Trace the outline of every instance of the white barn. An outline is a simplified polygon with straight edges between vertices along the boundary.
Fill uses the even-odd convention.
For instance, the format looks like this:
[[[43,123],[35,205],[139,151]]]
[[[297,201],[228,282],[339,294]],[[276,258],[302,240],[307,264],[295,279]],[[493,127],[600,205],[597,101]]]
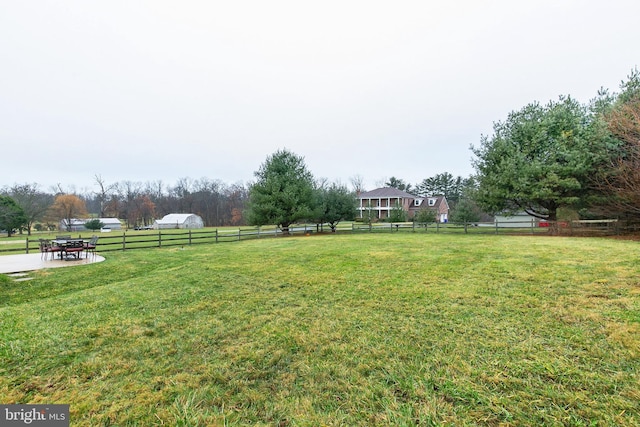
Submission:
[[[103,229],[120,230],[122,229],[122,224],[118,218],[98,218],[103,224]]]
[[[118,218],[96,218],[80,219],[72,218],[69,224],[66,219],[61,220],[59,227],[60,230],[73,232],[80,231],[86,231],[85,223],[91,220],[98,219],[103,225],[103,229],[118,230],[122,230],[122,224]]]
[[[153,225],[153,229],[180,229],[203,228],[204,224],[202,218],[195,214],[169,214],[160,219],[155,221]]]

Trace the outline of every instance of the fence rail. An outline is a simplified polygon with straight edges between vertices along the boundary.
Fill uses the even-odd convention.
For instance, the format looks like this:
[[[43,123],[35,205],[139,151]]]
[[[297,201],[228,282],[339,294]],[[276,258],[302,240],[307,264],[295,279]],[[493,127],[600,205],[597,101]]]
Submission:
[[[505,235],[534,235],[599,236],[614,235],[640,231],[637,225],[620,225],[617,220],[581,220],[579,221],[560,221],[551,223],[534,221],[473,223],[415,223],[411,222],[393,223],[374,223],[370,224],[358,222],[339,224],[336,233],[399,233],[403,232],[420,233],[482,234]],[[282,229],[272,227],[246,227],[234,229],[159,230],[153,233],[135,231],[118,233],[114,232],[101,234],[98,243],[98,251],[103,252],[147,248],[179,246],[187,246],[199,244],[212,244],[282,236]],[[39,252],[39,239],[27,238],[22,243],[6,244],[6,248],[0,248],[0,254]],[[309,235],[313,233],[330,233],[330,228],[327,224],[319,225],[302,225],[292,225],[289,229],[289,235]]]

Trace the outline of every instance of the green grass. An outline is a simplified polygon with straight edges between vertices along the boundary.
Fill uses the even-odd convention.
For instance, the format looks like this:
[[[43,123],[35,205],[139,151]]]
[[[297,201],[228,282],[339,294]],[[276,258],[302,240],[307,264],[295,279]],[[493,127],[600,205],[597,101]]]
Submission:
[[[640,269],[637,242],[601,239],[389,233],[263,239],[214,245],[107,253],[104,263],[41,271],[29,282],[0,281],[0,403],[70,403],[73,425],[168,425],[175,426],[238,425],[314,426],[323,425],[515,425],[632,426],[640,424]]]

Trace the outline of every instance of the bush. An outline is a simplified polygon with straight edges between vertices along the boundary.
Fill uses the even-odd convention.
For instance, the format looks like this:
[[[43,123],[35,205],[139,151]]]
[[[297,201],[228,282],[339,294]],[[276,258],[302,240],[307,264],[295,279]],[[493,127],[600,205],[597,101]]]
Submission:
[[[431,223],[436,222],[436,217],[437,219],[436,213],[434,209],[425,208],[421,208],[416,214],[414,218],[414,221],[420,223]]]
[[[104,227],[104,223],[103,223],[98,219],[94,219],[87,221],[84,225],[86,229],[95,231],[100,229]]]

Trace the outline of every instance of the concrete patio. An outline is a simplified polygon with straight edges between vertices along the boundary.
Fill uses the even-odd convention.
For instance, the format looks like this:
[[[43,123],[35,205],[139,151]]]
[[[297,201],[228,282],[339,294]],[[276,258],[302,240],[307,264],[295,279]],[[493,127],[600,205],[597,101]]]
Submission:
[[[68,260],[70,261],[56,259],[52,260],[47,256],[45,260],[39,252],[30,254],[6,255],[0,256],[0,274],[6,274],[50,268],[54,268],[69,267],[105,261],[104,257],[96,254],[92,254],[85,258],[81,258],[77,260]]]

